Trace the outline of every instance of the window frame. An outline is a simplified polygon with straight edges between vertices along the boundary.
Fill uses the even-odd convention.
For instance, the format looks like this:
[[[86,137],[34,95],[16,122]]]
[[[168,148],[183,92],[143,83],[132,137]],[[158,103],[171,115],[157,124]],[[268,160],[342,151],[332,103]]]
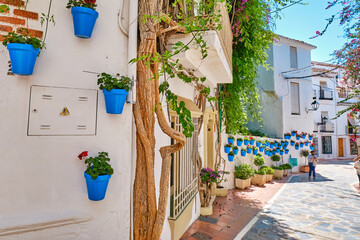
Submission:
[[[300,98],[300,84],[296,82],[290,82],[291,101],[291,115],[299,115],[297,116],[301,115]],[[293,101],[293,97],[294,99],[293,93],[292,86],[297,86],[298,104],[297,103],[298,107],[297,105],[298,109],[298,112],[294,112]]]
[[[333,150],[332,152],[332,136],[322,136],[321,139],[322,137],[321,141],[322,139],[322,154],[332,154]],[[329,139],[329,143],[327,143],[329,148],[331,149],[329,150],[327,150],[325,145],[326,143],[325,139]]]

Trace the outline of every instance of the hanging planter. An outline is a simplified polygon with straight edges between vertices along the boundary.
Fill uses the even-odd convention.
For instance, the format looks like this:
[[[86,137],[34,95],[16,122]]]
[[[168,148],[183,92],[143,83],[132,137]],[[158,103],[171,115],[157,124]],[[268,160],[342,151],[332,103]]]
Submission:
[[[300,147],[303,148],[304,147],[304,143],[302,142],[300,142]]]
[[[289,149],[285,149],[285,154],[288,154],[289,153]]]
[[[109,163],[110,159],[107,152],[99,152],[98,155],[99,156],[87,158],[89,152],[85,151],[78,155],[79,160],[84,160],[87,165],[87,170],[83,173],[86,180],[87,189],[88,193],[88,198],[93,201],[99,201],[104,199],[106,192],[108,184],[110,178],[113,173],[113,169]]]
[[[234,158],[235,157],[233,152],[231,152],[233,151],[229,152],[228,156],[228,160],[231,162],[233,162]]]
[[[252,147],[248,146],[247,148],[247,152],[249,155],[252,151]]]
[[[241,149],[241,156],[244,157],[246,156],[246,149]]]
[[[28,29],[24,28],[19,30],[20,34],[13,32],[8,33],[8,35],[4,36],[3,45],[6,46],[9,52],[13,74],[22,75],[32,75],[35,65],[38,54],[39,55],[40,51],[43,47],[43,42],[39,39],[30,35]]]
[[[239,150],[237,146],[234,146],[232,152],[233,150],[234,155],[237,155]]]
[[[131,87],[131,82],[130,78],[124,76],[120,76],[118,73],[115,78],[109,74],[105,73],[98,74],[98,84],[100,89],[103,90],[104,96],[105,98],[106,110],[108,114],[121,114],[125,103],[128,92]]]
[[[74,33],[77,37],[86,39],[91,38],[94,27],[99,14],[95,9],[96,7],[96,3],[95,5],[96,0],[70,0],[67,5],[67,8],[71,8],[71,12],[73,17]]]
[[[261,145],[261,141],[259,140],[257,141],[256,142],[256,147],[258,147],[258,149]]]
[[[299,143],[296,143],[295,145],[295,149],[298,150],[299,150],[299,146],[300,148]]]
[[[260,152],[264,152],[264,147],[260,147],[259,150]]]
[[[313,142],[310,146],[310,150],[314,150],[315,144]]]
[[[254,145],[255,139],[252,138],[254,137],[250,137],[250,145]]]
[[[243,139],[242,138],[238,138],[237,141],[237,146],[241,147],[240,146],[242,145],[243,141]]]
[[[244,139],[244,144],[245,146],[249,145],[250,139],[246,137]]]
[[[295,130],[294,129],[291,133],[291,136],[296,136],[297,135],[297,131]]]
[[[288,140],[291,139],[291,133],[285,133],[284,135],[284,139]]]
[[[228,138],[228,142],[229,144],[233,144],[235,139],[233,136],[229,136]]]
[[[231,144],[226,144],[224,147],[224,149],[225,153],[229,153],[232,147]]]
[[[291,146],[294,146],[295,145],[295,141],[290,140],[292,141],[290,142]]]
[[[313,135],[309,134],[308,137],[311,142],[313,139]]]

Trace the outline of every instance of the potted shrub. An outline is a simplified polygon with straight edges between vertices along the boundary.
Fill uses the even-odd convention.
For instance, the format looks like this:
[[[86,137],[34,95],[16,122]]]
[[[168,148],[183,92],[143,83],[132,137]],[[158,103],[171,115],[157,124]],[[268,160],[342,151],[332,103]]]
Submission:
[[[287,176],[289,172],[292,168],[292,166],[288,163],[286,163],[279,166],[284,170],[284,176]]]
[[[241,138],[237,138],[237,146],[241,147],[240,146],[242,145],[243,141],[243,139]]]
[[[99,201],[104,199],[106,192],[109,180],[114,171],[109,163],[110,159],[107,152],[99,152],[97,157],[88,157],[88,152],[84,151],[78,155],[79,160],[84,160],[87,165],[86,172],[85,170],[84,175],[86,182],[88,193],[88,198],[93,201]]]
[[[291,139],[291,133],[285,133],[284,135],[284,139],[288,139],[287,140]]]
[[[266,182],[271,182],[273,178],[274,171],[271,167],[263,166],[259,169],[264,170],[265,170],[266,174]]]
[[[200,214],[203,215],[211,215],[213,212],[211,204],[210,206],[211,194],[211,186],[218,183],[220,176],[221,178],[220,173],[209,168],[202,168],[200,172],[200,179],[203,189],[203,191],[198,192],[203,195],[199,198],[203,201],[201,201],[201,205]]]
[[[308,137],[311,142],[313,139],[314,134],[313,136],[313,134],[309,134]]]
[[[291,133],[292,136],[296,136],[297,135],[297,131],[295,130],[294,129]]]
[[[235,166],[235,170],[234,174],[235,180],[235,184],[236,188],[243,190],[248,187],[250,186],[250,177],[254,176],[254,170],[250,167],[252,166],[245,164],[243,164],[239,166]]]
[[[295,145],[295,141],[291,140],[290,142],[291,146],[294,146]]]
[[[264,185],[266,182],[266,172],[263,168],[262,170],[256,171],[255,172],[255,176],[253,177],[251,177],[251,182],[253,185],[264,186]]]
[[[233,146],[232,149],[233,152],[236,156],[238,154],[239,148],[237,146]]]
[[[295,149],[298,150],[299,150],[299,147],[300,145],[297,141],[295,144]]]
[[[261,154],[257,154],[254,158],[253,163],[254,161],[254,166],[255,164],[258,168],[259,171],[259,167],[263,165],[265,162],[265,161]]]
[[[10,57],[12,69],[12,73],[19,75],[32,75],[36,61],[38,55],[39,55],[40,51],[44,46],[43,41],[38,38],[32,36],[26,28],[19,29],[20,34],[13,32],[9,32],[8,35],[4,36],[3,45],[7,47]]]
[[[249,145],[250,139],[249,137],[245,137],[244,140],[244,145],[247,145],[245,146]]]
[[[301,166],[300,171],[303,172],[309,172],[309,167],[307,163],[307,158],[309,155],[311,153],[307,150],[302,150],[300,154],[302,156],[305,158],[305,165]]]
[[[284,175],[284,169],[283,171],[282,167],[280,167],[272,166],[272,168],[274,171],[273,177],[276,179],[282,179]],[[276,156],[275,154],[274,156]]]
[[[247,149],[245,148],[241,148],[241,156],[244,157],[246,156],[246,153]]]
[[[232,151],[231,150],[228,154],[228,160],[231,162],[233,162],[234,158],[234,152]]]
[[[310,145],[310,150],[314,150],[315,144],[313,143],[311,144]]]
[[[102,73],[98,75],[98,80],[97,82],[99,86],[100,90],[102,90],[105,98],[106,110],[108,114],[121,114],[125,103],[126,99],[128,93],[131,88],[131,79],[125,76],[121,76],[118,74],[114,77],[111,75],[106,73]]]
[[[91,38],[92,33],[97,19],[99,14],[96,10],[95,11],[97,5],[95,4],[96,0],[69,0],[68,4],[67,4],[66,8],[71,9],[71,12],[73,16],[74,33],[77,37],[86,39]]]

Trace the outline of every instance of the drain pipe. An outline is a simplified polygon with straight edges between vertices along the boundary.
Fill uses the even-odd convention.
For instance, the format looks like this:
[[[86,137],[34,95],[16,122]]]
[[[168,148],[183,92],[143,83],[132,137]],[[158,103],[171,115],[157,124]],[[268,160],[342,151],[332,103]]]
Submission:
[[[128,76],[133,80],[132,89],[128,96],[127,102],[132,104],[136,104],[136,82],[137,70],[136,63],[132,64],[129,63],[131,60],[137,57],[137,49],[138,27],[138,0],[128,0],[129,4],[129,16],[128,49]],[[133,239],[133,234],[132,236],[133,228],[133,197],[132,190],[135,177],[136,157],[136,128],[134,119],[132,119],[132,124],[131,137],[132,141],[131,146],[131,156],[130,187],[130,235],[129,233],[130,239]],[[126,0],[122,0],[123,2]]]

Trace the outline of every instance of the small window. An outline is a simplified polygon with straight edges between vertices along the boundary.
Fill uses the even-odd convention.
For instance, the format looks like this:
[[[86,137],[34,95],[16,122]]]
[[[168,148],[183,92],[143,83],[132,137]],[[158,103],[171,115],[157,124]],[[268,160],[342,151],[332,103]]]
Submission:
[[[290,46],[290,67],[293,68],[298,68],[298,63],[297,52],[297,48],[295,47]]]
[[[322,153],[325,154],[332,154],[332,145],[331,136],[323,136],[322,139]]]
[[[291,114],[294,115],[300,115],[300,101],[299,88],[299,84],[297,83],[291,83]]]

